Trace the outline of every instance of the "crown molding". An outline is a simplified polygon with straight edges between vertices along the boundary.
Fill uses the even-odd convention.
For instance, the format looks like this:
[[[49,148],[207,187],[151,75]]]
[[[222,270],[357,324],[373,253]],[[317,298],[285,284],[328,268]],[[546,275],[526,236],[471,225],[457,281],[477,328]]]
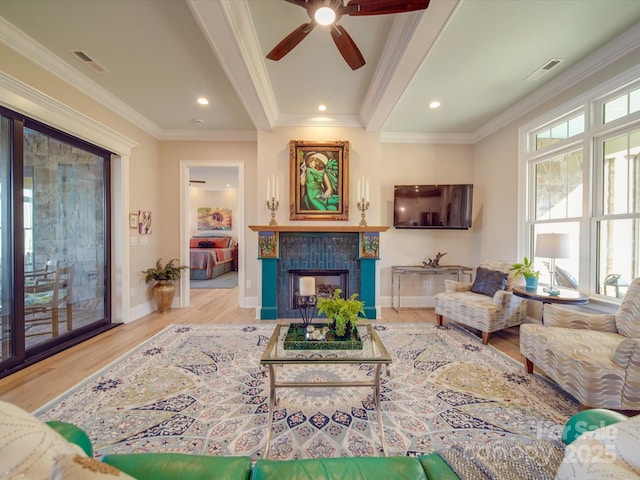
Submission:
[[[16,79],[1,71],[0,72],[0,103],[13,110],[40,122],[69,133],[75,136],[113,152],[122,155],[130,155],[131,150],[139,145],[136,141],[132,140],[127,137],[81,113],[59,102],[51,97]]]
[[[257,131],[238,131],[198,130],[163,130],[158,140],[190,141],[204,141],[237,142],[257,142]]]
[[[471,134],[444,134],[422,133],[410,133],[388,132],[382,132],[380,135],[381,143],[420,144],[471,144],[475,143]]]
[[[602,47],[584,60],[546,84],[524,99],[495,117],[473,133],[472,136],[475,143],[483,139],[516,120],[538,106],[579,83],[579,82],[602,69],[640,47],[640,23],[617,37],[606,45]]]
[[[332,127],[355,128],[364,128],[364,124],[358,116],[348,115],[314,115],[314,116],[298,114],[280,114],[278,118],[275,126],[280,127]]]
[[[35,40],[16,28],[0,16],[0,41],[17,52],[28,60],[36,64],[85,94],[120,116],[143,130],[147,133],[157,138],[160,133],[160,128],[152,122],[76,70],[65,63]]]

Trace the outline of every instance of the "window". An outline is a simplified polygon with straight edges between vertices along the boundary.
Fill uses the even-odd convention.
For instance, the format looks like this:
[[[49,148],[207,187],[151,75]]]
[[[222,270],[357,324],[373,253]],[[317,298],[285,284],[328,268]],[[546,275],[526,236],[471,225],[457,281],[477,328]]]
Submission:
[[[601,192],[596,206],[595,221],[597,235],[596,240],[597,274],[596,293],[608,296],[623,296],[629,281],[637,276],[640,269],[639,249],[640,231],[640,128],[627,133],[603,139],[598,139],[599,151],[598,171],[600,175]]]
[[[640,81],[615,91],[605,92],[592,92],[591,98],[567,108],[566,112],[549,119],[543,119],[524,129],[521,140],[527,146],[525,156],[527,183],[526,251],[533,258],[537,235],[541,233],[568,233],[571,240],[571,258],[556,259],[556,280],[559,287],[577,288],[592,295],[610,299],[623,297],[629,282],[640,274],[640,114]],[[541,272],[540,283],[549,283],[548,259],[534,258],[537,267]]]

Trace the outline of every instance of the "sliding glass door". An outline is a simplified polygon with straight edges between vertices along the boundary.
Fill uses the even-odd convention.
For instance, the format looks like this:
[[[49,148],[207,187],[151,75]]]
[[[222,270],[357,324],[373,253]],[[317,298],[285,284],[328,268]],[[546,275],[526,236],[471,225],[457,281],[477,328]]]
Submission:
[[[11,212],[10,207],[12,203],[10,198],[11,190],[10,172],[11,158],[11,131],[9,119],[0,115],[0,275],[1,319],[2,323],[0,333],[1,350],[0,365],[10,361],[15,355],[13,337],[14,339],[14,316],[12,300],[13,296],[12,285],[13,272],[12,263],[12,243]]]
[[[33,121],[18,117],[2,117],[0,171],[0,225],[2,288],[2,354],[0,374],[58,351],[110,325],[109,298],[109,153]]]

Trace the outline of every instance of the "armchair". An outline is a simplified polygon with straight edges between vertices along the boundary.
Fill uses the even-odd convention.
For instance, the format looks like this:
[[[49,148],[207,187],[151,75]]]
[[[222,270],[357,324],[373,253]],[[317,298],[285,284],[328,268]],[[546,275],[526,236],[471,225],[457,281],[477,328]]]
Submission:
[[[482,344],[488,344],[491,332],[522,324],[527,315],[527,300],[514,295],[511,290],[516,285],[524,285],[523,280],[510,271],[512,263],[492,261],[483,261],[479,268],[493,272],[501,273],[502,283],[497,290],[476,288],[479,278],[476,274],[476,282],[459,282],[451,280],[445,280],[445,292],[435,295],[435,311],[438,323],[442,325],[443,317],[482,331]],[[484,289],[484,294],[475,292]]]
[[[631,284],[616,314],[589,314],[549,304],[545,309],[545,324],[525,324],[520,327],[520,350],[523,356],[527,372],[531,374],[535,365],[567,392],[577,399],[581,408],[597,407],[621,410],[640,410],[640,278],[636,278]]]

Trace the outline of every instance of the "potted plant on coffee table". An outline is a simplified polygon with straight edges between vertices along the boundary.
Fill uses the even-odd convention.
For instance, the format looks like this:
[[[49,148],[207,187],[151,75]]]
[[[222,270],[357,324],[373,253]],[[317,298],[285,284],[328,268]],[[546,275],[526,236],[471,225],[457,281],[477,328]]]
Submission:
[[[179,266],[174,264],[179,259],[173,259],[163,266],[160,258],[156,263],[155,268],[150,268],[142,272],[145,276],[146,285],[153,281],[156,282],[152,289],[152,294],[156,303],[158,312],[162,313],[171,309],[171,305],[175,294],[175,286],[174,282],[180,279],[182,274],[182,270],[189,269],[189,266]]]
[[[510,270],[514,271],[515,275],[524,277],[526,282],[526,289],[530,291],[535,291],[537,288],[540,271],[536,270],[534,264],[532,260],[525,256],[522,262],[513,264]]]
[[[332,298],[319,298],[317,306],[318,312],[324,314],[329,321],[335,323],[335,333],[337,337],[343,337],[351,333],[356,326],[360,315],[365,316],[363,301],[357,300],[358,294],[354,293],[347,299],[341,297],[342,289],[335,289]]]

